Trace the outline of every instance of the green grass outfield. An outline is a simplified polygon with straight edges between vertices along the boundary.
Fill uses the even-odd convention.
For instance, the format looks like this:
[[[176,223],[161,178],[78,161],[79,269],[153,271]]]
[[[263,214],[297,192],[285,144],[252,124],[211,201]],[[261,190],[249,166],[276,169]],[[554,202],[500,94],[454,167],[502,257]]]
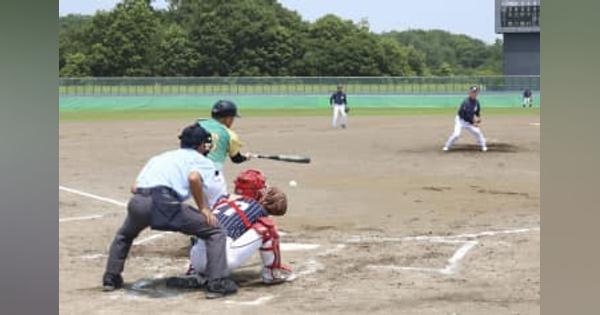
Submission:
[[[133,110],[125,109],[123,110],[95,110],[75,111],[61,110],[59,113],[59,120],[64,122],[71,121],[101,121],[124,120],[153,120],[176,119],[192,119],[209,116],[209,112],[205,110],[177,109],[141,109]],[[455,108],[353,108],[350,113],[351,116],[393,116],[446,115],[454,115],[457,109]],[[329,108],[318,108],[312,109],[293,108],[289,109],[241,109],[241,115],[244,117],[291,117],[330,116],[331,112]],[[526,108],[515,107],[511,108],[485,108],[481,111],[483,116],[508,115],[522,115],[539,116],[540,112],[540,108]]]

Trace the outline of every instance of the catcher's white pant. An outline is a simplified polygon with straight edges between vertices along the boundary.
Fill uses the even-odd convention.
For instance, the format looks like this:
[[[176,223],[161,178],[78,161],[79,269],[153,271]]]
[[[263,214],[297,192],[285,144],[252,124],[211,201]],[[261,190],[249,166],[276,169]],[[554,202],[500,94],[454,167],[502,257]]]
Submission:
[[[254,229],[249,229],[236,240],[227,237],[226,253],[227,259],[227,265],[228,273],[238,268],[250,259],[256,252],[260,250],[261,259],[263,263],[264,269],[274,268],[279,268],[281,259],[279,251],[278,239],[268,235],[267,239]],[[195,272],[203,273],[205,271],[207,262],[206,251],[206,246],[204,240],[198,239],[197,243],[193,246],[190,253],[191,265]]]
[[[476,137],[478,142],[482,148],[486,146],[486,140],[480,128],[475,126],[468,122],[462,119],[457,115],[455,119],[455,123],[454,130],[452,134],[446,143],[445,147],[449,149],[460,136],[463,128],[467,129],[474,137]]]
[[[523,106],[531,106],[532,104],[532,98],[530,97],[524,97],[523,100]]]
[[[239,267],[251,258],[260,248],[263,244],[262,236],[257,233],[254,229],[250,229],[241,236],[235,241],[227,236],[227,240],[226,250],[228,273]],[[199,238],[197,242],[192,248],[190,254],[191,264],[195,272],[205,272],[207,260],[206,255],[206,246],[204,241]]]
[[[333,116],[332,125],[335,129],[337,126],[337,121],[339,116],[341,115],[342,126],[347,124],[347,115],[345,111],[345,105],[343,104],[335,104],[332,106],[333,110]]]

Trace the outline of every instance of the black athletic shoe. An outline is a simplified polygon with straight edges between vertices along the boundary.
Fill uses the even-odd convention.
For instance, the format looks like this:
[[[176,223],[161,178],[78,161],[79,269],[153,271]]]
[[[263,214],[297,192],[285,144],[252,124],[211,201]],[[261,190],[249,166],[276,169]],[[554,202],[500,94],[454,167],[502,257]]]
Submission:
[[[105,273],[103,276],[103,291],[114,291],[114,290],[122,288],[123,284],[123,279],[121,275],[117,275],[109,273]]]
[[[238,286],[232,279],[228,278],[217,279],[208,281],[206,288],[206,298],[211,299],[223,297],[227,295],[235,294],[237,292]]]
[[[168,287],[187,289],[198,289],[203,287],[203,284],[196,275],[189,275],[188,276],[176,277],[167,278],[166,285]]]

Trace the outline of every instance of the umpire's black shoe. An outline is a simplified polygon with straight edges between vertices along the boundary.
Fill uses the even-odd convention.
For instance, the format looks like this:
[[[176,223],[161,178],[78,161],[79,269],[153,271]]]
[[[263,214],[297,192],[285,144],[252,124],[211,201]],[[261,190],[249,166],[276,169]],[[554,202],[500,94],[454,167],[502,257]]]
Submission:
[[[204,282],[195,275],[188,275],[180,277],[171,277],[167,279],[166,284],[167,288],[168,287],[187,289],[197,289],[202,288],[205,282]]]
[[[103,291],[114,291],[114,290],[122,288],[123,284],[123,279],[121,275],[118,275],[109,273],[105,273],[103,276]]]
[[[227,295],[235,294],[238,290],[238,286],[232,279],[228,278],[217,279],[208,281],[206,288],[206,298],[211,299],[223,297]]]

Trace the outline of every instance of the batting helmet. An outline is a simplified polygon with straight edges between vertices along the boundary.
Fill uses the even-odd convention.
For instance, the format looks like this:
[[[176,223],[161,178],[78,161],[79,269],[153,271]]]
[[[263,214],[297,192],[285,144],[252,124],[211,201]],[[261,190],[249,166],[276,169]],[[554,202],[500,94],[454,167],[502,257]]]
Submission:
[[[235,103],[231,101],[227,100],[218,100],[213,106],[211,112],[211,116],[214,118],[235,117],[239,117],[237,107]]]
[[[260,200],[263,196],[266,185],[266,178],[262,172],[258,170],[253,169],[249,169],[240,173],[237,177],[234,182],[235,187],[234,189],[235,193],[243,196],[249,198],[256,200]]]

